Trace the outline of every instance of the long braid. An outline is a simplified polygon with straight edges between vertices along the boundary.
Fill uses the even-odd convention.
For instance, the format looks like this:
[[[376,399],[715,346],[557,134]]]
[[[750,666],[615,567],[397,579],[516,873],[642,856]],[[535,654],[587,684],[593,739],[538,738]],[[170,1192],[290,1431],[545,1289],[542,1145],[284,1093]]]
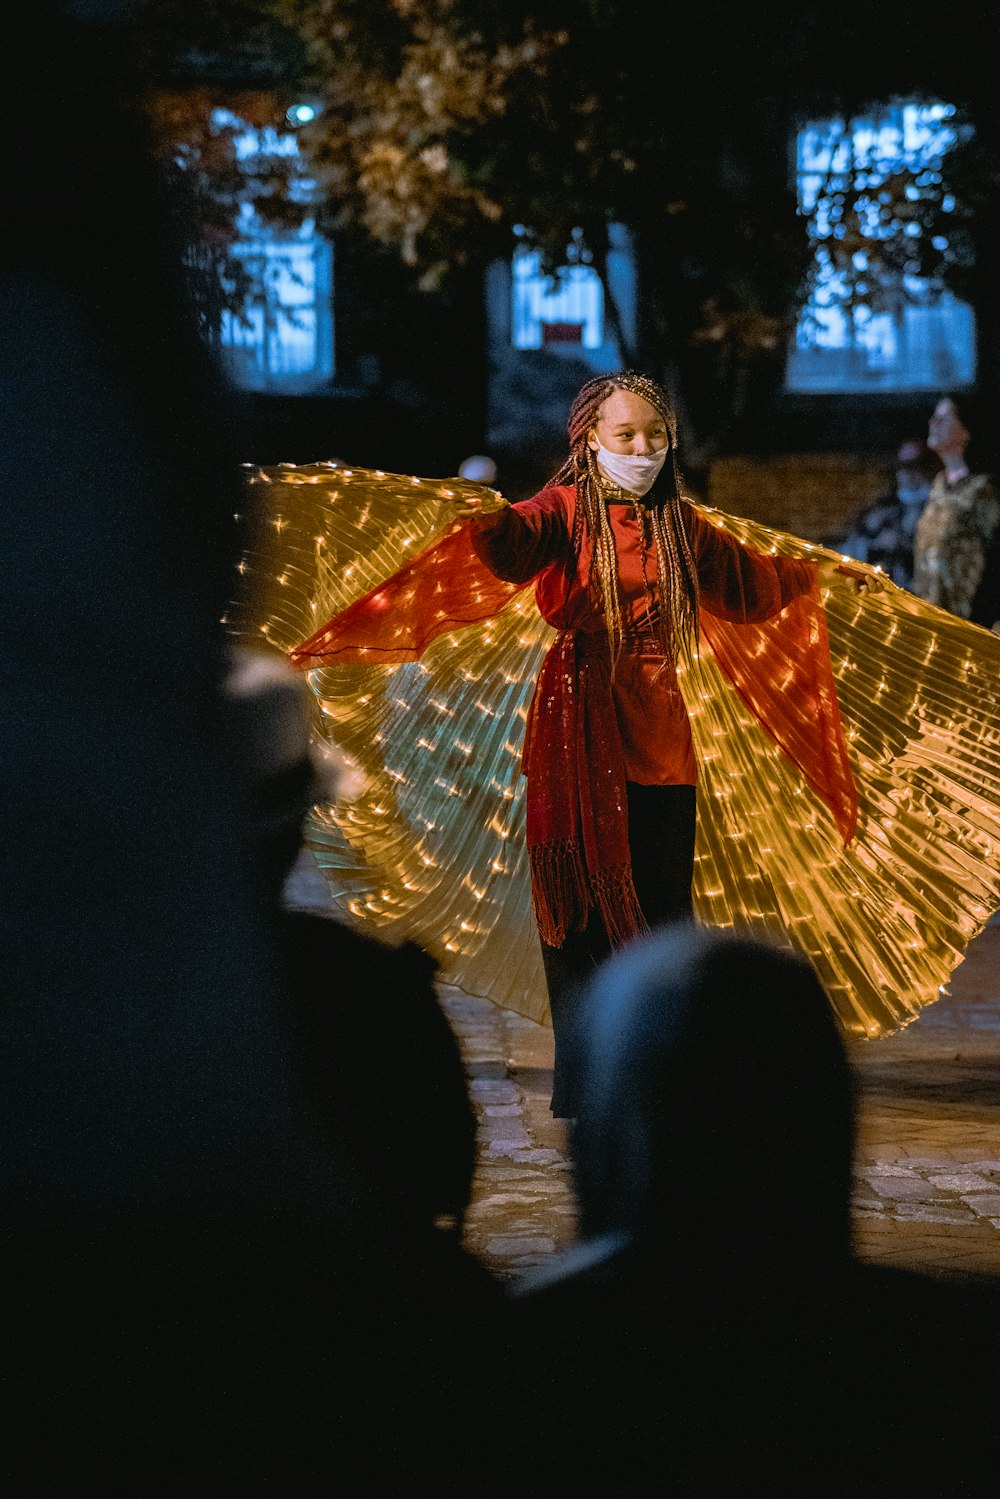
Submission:
[[[655,550],[660,607],[657,628],[664,654],[675,661],[678,648],[697,639],[699,594],[696,566],[683,521],[680,477],[677,462],[677,422],[669,395],[659,384],[639,372],[627,371],[616,375],[595,377],[581,388],[571,408],[568,426],[570,454],[550,482],[554,485],[574,482],[577,494],[572,547],[577,553],[585,530],[592,542],[591,579],[597,581],[603,602],[613,661],[617,659],[631,632],[631,623],[623,617],[614,536],[595,455],[587,441],[605,401],[616,390],[627,390],[642,397],[663,416],[668,431],[672,481],[669,494],[662,494],[660,479],[653,491],[654,503],[647,508]]]

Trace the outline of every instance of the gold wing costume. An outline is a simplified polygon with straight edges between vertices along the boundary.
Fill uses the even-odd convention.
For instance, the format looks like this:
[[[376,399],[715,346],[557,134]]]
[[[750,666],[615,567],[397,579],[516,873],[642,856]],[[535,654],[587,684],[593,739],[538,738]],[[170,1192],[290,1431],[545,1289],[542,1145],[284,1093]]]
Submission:
[[[830,655],[858,793],[859,827],[846,847],[830,811],[726,679],[706,641],[678,668],[700,769],[694,900],[698,920],[779,941],[811,959],[847,1032],[877,1037],[903,1025],[939,996],[968,945],[1000,905],[1000,638],[896,588],[859,596],[847,578],[824,592]],[[539,1021],[547,1016],[546,990],[532,911],[524,830],[521,737],[537,671],[555,632],[538,616],[530,589],[511,590],[509,602],[490,620],[446,630],[417,660],[396,665],[331,665],[310,671],[315,735],[360,767],[366,787],[351,799],[314,810],[306,839],[341,911],[398,936],[419,939],[440,957],[443,980]],[[257,529],[240,562],[241,581],[228,624],[237,637],[287,654],[325,621],[382,584],[454,525],[454,499],[494,495],[475,483],[381,473],[334,463],[247,470]],[[792,536],[700,506],[694,508],[755,550],[813,561],[837,555]]]

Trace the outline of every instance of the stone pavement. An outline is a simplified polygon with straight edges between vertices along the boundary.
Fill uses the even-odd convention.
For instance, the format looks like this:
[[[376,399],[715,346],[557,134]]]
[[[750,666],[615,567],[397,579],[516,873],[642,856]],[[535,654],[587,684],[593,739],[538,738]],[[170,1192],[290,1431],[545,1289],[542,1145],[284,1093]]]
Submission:
[[[884,1040],[852,1042],[851,1055],[859,1087],[859,1127],[853,1203],[856,1250],[863,1258],[951,1275],[1000,1273],[1000,919],[998,915],[970,948],[953,977],[949,995],[927,1008],[907,1027]],[[552,1031],[483,1000],[443,986],[441,998],[462,1046],[479,1124],[480,1150],[465,1242],[496,1272],[506,1279],[536,1265],[572,1242],[577,1220],[563,1124],[550,1115]],[[321,875],[303,861],[288,890],[289,903],[329,910]],[[717,1203],[721,1227],[727,1212],[725,1162],[719,1162]]]
[[[859,1126],[853,1202],[855,1248],[863,1258],[951,1275],[1000,1273],[1000,919],[996,918],[970,948],[953,978],[949,995],[926,1009],[912,1024],[887,1039],[854,1043],[851,1054],[859,1087]],[[505,1279],[535,1265],[572,1241],[576,1223],[563,1126],[548,1114],[552,1032],[482,1001],[445,989],[443,1000],[464,1048],[480,1122],[481,1150],[467,1233],[468,1245]],[[719,1163],[718,1208],[721,1227],[726,1217],[725,1162]]]
[[[857,1252],[874,1260],[952,1273],[1000,1274],[1000,918],[996,917],[970,946],[949,987],[951,994],[928,1007],[911,1025],[885,1040],[859,1043],[853,1054],[861,1090],[854,1207]]]

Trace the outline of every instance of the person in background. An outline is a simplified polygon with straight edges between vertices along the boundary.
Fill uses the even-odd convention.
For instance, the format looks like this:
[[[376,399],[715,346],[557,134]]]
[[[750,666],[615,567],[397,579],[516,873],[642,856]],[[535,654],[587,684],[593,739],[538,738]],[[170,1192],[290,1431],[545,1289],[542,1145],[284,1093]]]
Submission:
[[[7,1295],[0,1342],[0,1390],[5,1416],[0,1482],[3,1494],[303,1495],[448,1478],[470,1493],[451,1428],[451,1392],[478,1388],[455,1340],[435,1342],[455,1296],[454,1258],[443,1235],[401,1233],[390,1195],[318,1118],[301,1075],[287,963],[253,866],[255,821],[223,686],[231,662],[222,623],[240,550],[232,516],[248,504],[225,439],[231,398],[199,337],[181,274],[184,239],[143,118],[140,5],[39,0],[9,39],[10,78],[2,99],[11,201],[38,235],[7,235],[0,250],[0,391],[5,439],[0,534],[2,785],[0,1080],[0,1274]],[[38,109],[38,59],[58,109]],[[446,1414],[432,1430],[427,1408],[437,1394]]]
[[[449,1493],[506,1491],[511,1474],[498,1459],[494,1474],[481,1473],[481,1457],[515,1383],[505,1371],[498,1281],[461,1242],[476,1160],[476,1122],[460,1047],[437,993],[435,957],[417,942],[388,943],[362,922],[287,906],[287,878],[304,849],[305,822],[315,803],[339,798],[349,768],[335,750],[310,744],[307,683],[277,654],[235,647],[223,691],[251,807],[253,869],[280,952],[278,982],[296,1076],[309,1119],[339,1168],[342,1187],[357,1221],[344,1223],[352,1242],[327,1246],[331,1271],[317,1282],[292,1267],[288,1314],[313,1319],[302,1351],[267,1324],[275,1373],[270,1420],[280,1435],[301,1429],[303,1452],[288,1458],[291,1473],[321,1474],[324,1454],[338,1473],[337,1447],[353,1455],[364,1434],[368,1390],[378,1387],[378,1451],[365,1467],[378,1483],[421,1473]],[[504,1387],[484,1402],[485,1378]],[[324,1420],[321,1403],[335,1396],[338,1408]],[[336,1370],[350,1388],[338,1390],[330,1375]]]
[[[50,1249],[64,1288],[98,1240],[144,1224],[154,1253],[178,1223],[223,1227],[279,1203],[321,1213],[330,1192],[308,1184],[320,1168],[283,1065],[285,1048],[269,979],[274,946],[246,880],[248,817],[220,704],[225,651],[221,621],[239,551],[232,516],[244,499],[226,446],[232,396],[198,335],[182,272],[184,235],[142,115],[137,7],[41,1],[20,30],[2,115],[12,147],[8,186],[26,221],[50,226],[33,246],[16,234],[0,248],[0,385],[5,439],[0,534],[0,609],[7,624],[0,653],[4,830],[0,880],[4,1001],[0,1015],[0,1090],[4,1105],[0,1216],[7,1249],[29,1275]],[[60,111],[40,111],[30,67],[41,53]]]
[[[916,530],[915,545],[914,591],[927,601],[986,628],[995,628],[1000,620],[1000,498],[993,475],[970,467],[968,456],[973,439],[972,422],[965,403],[950,395],[940,398],[929,421],[928,445],[941,461],[942,469],[934,480]]]
[[[837,549],[856,560],[881,567],[897,586],[913,590],[914,546],[917,524],[930,492],[932,478],[941,465],[923,441],[910,438],[901,444],[896,455],[894,488],[860,512],[847,536],[837,544]]]
[[[459,1045],[437,994],[435,957],[416,942],[389,943],[353,920],[288,908],[285,897],[287,878],[303,851],[306,818],[317,801],[333,801],[344,795],[345,765],[329,749],[310,742],[306,683],[276,653],[235,648],[224,694],[250,795],[256,870],[287,966],[286,1005],[292,1019],[300,1075],[310,1107],[322,1129],[415,1224],[446,1229],[457,1243],[471,1194],[476,1151],[476,1122]],[[455,1261],[488,1302],[493,1284],[475,1260],[458,1254]],[[368,1066],[377,1065],[381,1084],[373,1091]]]

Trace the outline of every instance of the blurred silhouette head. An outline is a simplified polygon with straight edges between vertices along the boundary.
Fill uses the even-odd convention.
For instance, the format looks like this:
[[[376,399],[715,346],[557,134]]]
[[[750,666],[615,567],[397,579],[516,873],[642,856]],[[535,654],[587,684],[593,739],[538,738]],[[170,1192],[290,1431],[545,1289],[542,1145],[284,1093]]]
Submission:
[[[311,741],[309,722],[309,693],[303,676],[274,653],[238,647],[231,652],[229,671],[223,682],[223,697],[231,718],[231,740],[238,757],[238,769],[249,796],[254,855],[274,908],[279,903],[282,887],[302,847],[306,817],[317,802],[335,800],[340,791],[341,767],[333,751]]]
[[[573,1152],[582,1231],[587,1235],[615,1233],[656,1240],[663,1257],[698,1273],[802,1272],[844,1262],[849,1252],[849,1198],[853,1137],[853,1086],[839,1027],[821,984],[806,960],[759,942],[679,925],[628,945],[601,967],[583,998],[579,1033],[581,1085]]]

